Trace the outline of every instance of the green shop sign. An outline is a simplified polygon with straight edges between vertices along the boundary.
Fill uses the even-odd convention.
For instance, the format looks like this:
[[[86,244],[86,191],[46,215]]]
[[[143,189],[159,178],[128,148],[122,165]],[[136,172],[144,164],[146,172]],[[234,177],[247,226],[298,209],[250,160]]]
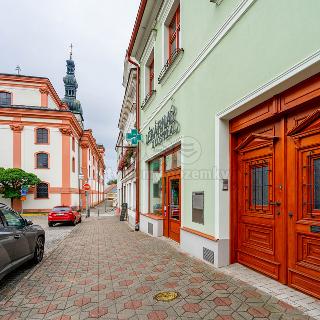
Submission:
[[[180,132],[180,126],[177,120],[176,119],[177,110],[175,106],[172,106],[168,113],[162,117],[159,121],[155,121],[154,127],[150,128],[149,126],[149,130],[147,134],[146,140],[146,144],[148,145],[152,142],[152,148],[154,148],[170,138],[172,136]]]

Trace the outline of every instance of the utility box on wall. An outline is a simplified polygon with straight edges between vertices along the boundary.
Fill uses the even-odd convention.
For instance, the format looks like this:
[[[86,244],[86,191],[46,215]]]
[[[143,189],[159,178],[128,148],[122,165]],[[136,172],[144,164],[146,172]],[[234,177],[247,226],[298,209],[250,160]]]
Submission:
[[[201,192],[193,192],[192,195],[192,222],[198,223],[200,224],[204,224],[204,193],[203,191]]]

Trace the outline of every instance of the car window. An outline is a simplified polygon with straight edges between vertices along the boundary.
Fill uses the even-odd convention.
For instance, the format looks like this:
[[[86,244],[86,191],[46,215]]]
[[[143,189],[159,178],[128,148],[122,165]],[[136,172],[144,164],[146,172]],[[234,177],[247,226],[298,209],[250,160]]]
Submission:
[[[18,215],[12,211],[11,211],[7,209],[1,209],[2,213],[3,213],[4,219],[7,225],[8,226],[13,227],[20,228],[24,227],[24,220]]]
[[[54,207],[52,211],[55,212],[66,212],[70,211],[70,207]]]

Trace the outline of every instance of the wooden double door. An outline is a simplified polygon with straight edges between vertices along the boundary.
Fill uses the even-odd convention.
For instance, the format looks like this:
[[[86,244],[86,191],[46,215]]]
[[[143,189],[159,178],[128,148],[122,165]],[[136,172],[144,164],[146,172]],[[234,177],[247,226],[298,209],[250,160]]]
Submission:
[[[177,242],[180,242],[181,213],[181,185],[180,170],[175,170],[165,174],[163,178],[163,185],[164,195],[163,199],[164,203],[163,205],[164,219],[164,236],[168,237],[172,239]]]
[[[232,216],[237,218],[235,232],[236,241],[235,250],[235,260],[275,279],[312,295],[320,298],[320,109],[309,106],[278,118],[255,126],[233,136],[234,173],[233,194],[232,198],[235,202],[231,208],[237,212]]]

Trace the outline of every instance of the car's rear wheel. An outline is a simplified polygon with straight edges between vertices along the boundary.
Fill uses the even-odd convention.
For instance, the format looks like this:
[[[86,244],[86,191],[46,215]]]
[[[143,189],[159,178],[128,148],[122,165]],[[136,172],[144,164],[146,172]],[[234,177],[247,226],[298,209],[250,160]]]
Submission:
[[[53,227],[53,222],[48,222],[48,226],[51,227]]]
[[[42,237],[38,237],[35,248],[33,262],[36,264],[40,263],[42,261],[44,253],[44,238]]]

